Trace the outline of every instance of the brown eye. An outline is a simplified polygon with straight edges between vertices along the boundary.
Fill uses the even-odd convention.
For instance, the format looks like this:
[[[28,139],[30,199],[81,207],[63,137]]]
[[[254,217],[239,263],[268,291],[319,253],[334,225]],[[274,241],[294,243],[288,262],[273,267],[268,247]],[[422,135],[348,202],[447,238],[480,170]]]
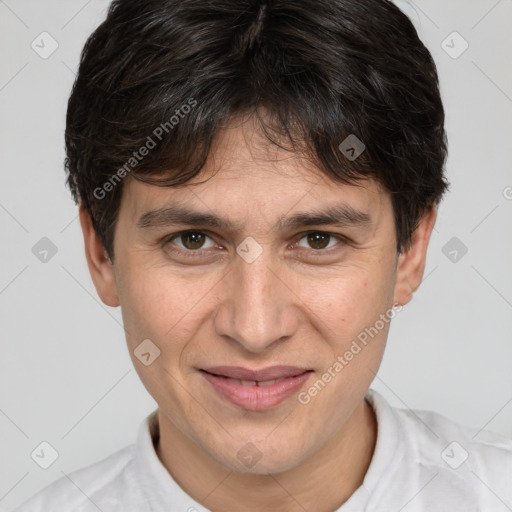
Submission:
[[[303,236],[300,240],[306,239],[307,244],[307,248],[315,250],[320,250],[332,247],[334,244],[329,245],[331,241],[336,242],[335,238],[340,238],[328,233],[318,232],[310,232]]]
[[[307,235],[308,239],[308,242],[313,249],[324,249],[328,244],[330,239],[330,235],[322,233],[311,233]]]
[[[188,232],[180,235],[180,239],[184,247],[192,250],[196,249],[200,249],[204,242],[206,237],[203,233],[197,232]]]
[[[201,231],[186,231],[172,236],[166,239],[166,244],[173,245],[178,248],[178,250],[193,252],[214,247],[216,245],[210,237]],[[205,243],[210,239],[210,244],[205,247]]]

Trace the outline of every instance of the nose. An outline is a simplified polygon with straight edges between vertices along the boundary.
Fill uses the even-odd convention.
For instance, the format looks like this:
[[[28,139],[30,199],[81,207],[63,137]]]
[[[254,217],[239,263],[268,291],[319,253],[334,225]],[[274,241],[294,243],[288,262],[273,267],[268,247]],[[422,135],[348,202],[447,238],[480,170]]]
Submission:
[[[216,309],[215,320],[215,328],[218,335],[229,338],[243,347],[248,351],[254,353],[259,353],[263,352],[276,343],[290,337],[296,332],[299,321],[298,315],[299,310],[296,306],[297,297],[286,280],[285,272],[274,262],[269,252],[265,250],[256,260],[249,263],[240,257],[235,260],[233,270],[225,277],[221,294],[221,305]]]

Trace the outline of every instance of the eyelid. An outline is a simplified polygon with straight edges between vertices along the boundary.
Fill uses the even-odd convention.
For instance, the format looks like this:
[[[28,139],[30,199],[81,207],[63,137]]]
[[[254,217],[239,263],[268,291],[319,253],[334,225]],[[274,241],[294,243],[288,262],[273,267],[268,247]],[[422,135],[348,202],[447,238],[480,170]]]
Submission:
[[[313,233],[318,234],[326,235],[336,239],[343,244],[347,244],[350,240],[345,236],[337,233],[333,233],[328,231],[318,230],[310,230],[296,235],[294,244],[296,243],[306,236]],[[320,255],[323,253],[325,254],[337,249],[337,243],[335,246],[325,249],[308,249],[300,246],[298,250],[306,250],[316,255]]]
[[[351,241],[345,236],[340,234],[316,229],[317,230],[309,230],[295,235],[293,244],[295,244],[310,234],[320,234],[329,236],[336,239],[343,244],[349,243]],[[182,230],[182,231],[165,236],[161,241],[162,248],[166,245],[182,235],[188,233],[198,233],[204,235],[215,243],[220,244],[216,241],[214,236],[206,230],[192,229]],[[305,250],[311,253],[319,256],[323,253],[328,253],[334,250],[337,250],[337,243],[335,246],[325,249],[316,249],[301,247],[297,247],[299,251]],[[197,254],[201,254],[205,251],[212,249],[212,247],[204,249],[202,248],[194,250],[184,249],[176,245],[176,251],[182,253],[187,253],[190,255]]]
[[[166,236],[161,239],[161,243],[162,247],[169,243],[173,242],[174,239],[178,238],[182,235],[188,233],[198,233],[206,236],[215,243],[217,243],[215,239],[208,231],[193,229],[188,229],[172,234]],[[178,246],[177,245],[177,250],[182,252],[195,253],[200,253],[203,251],[211,248],[204,249],[190,250],[184,249]]]

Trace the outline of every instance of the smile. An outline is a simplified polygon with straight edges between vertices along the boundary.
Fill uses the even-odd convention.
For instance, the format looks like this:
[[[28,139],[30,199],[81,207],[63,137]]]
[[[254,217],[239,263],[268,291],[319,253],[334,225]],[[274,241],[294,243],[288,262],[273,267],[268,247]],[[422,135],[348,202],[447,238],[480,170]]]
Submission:
[[[218,395],[232,404],[241,408],[254,411],[265,410],[276,406],[298,391],[309,378],[312,371],[295,367],[273,367],[258,371],[248,370],[238,367],[219,367],[200,370],[201,374],[211,385]]]

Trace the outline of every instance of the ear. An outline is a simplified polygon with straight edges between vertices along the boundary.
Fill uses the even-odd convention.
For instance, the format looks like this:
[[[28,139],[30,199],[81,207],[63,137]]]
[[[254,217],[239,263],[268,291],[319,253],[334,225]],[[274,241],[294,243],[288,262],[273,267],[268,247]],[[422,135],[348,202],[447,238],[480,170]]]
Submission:
[[[399,255],[397,266],[397,271],[394,294],[394,304],[406,305],[412,298],[413,293],[418,289],[423,277],[426,261],[426,255],[429,241],[435,222],[437,214],[437,210],[434,206],[421,219],[416,229],[412,235],[409,247]]]
[[[92,224],[92,220],[83,203],[80,203],[79,212],[80,222],[84,239],[85,253],[89,270],[97,292],[102,301],[107,305],[113,307],[119,306],[119,301],[113,265],[108,257],[103,245]]]

